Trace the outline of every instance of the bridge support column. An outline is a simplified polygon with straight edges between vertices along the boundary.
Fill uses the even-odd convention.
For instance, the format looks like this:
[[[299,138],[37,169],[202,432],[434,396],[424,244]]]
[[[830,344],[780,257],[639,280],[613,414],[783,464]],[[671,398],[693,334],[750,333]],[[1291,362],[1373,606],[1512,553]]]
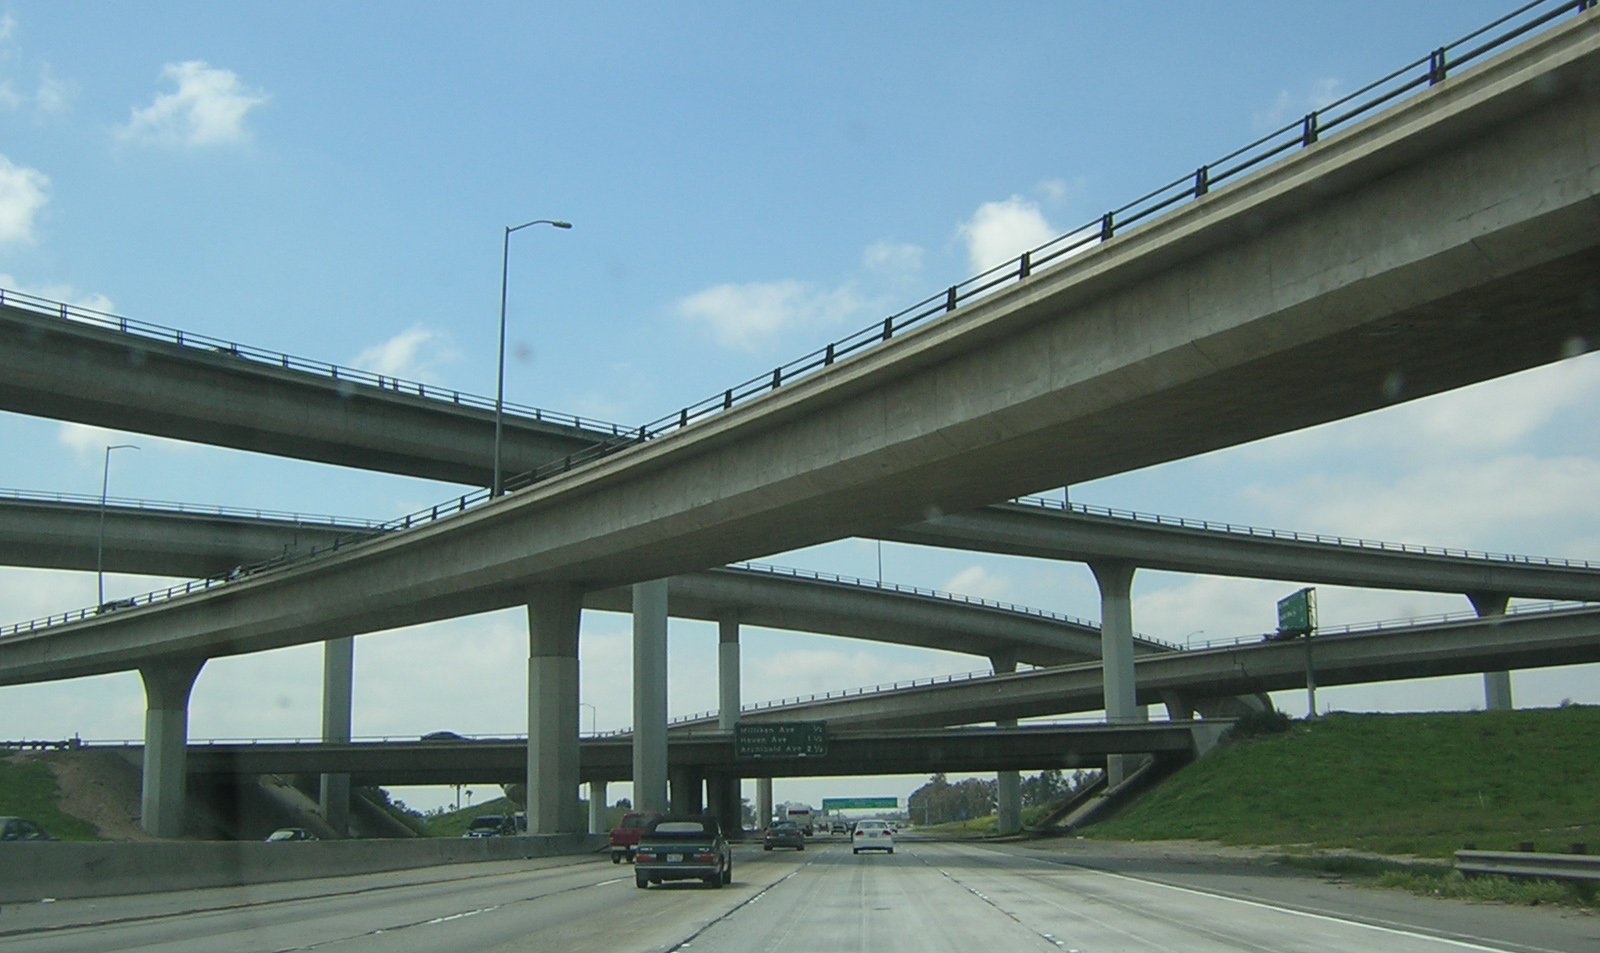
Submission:
[[[588,831],[592,834],[600,834],[607,833],[609,829],[607,822],[607,782],[603,780],[588,781],[589,794]]]
[[[573,584],[539,584],[531,589],[527,605],[529,632],[528,695],[527,815],[529,833],[544,834],[582,831],[578,808],[579,764],[578,732],[579,714],[579,668],[578,649],[583,590]]]
[[[1020,771],[999,771],[996,776],[997,816],[997,833],[1003,835],[1020,833],[1022,825],[1021,813],[1022,805]],[[1014,652],[1003,656],[998,655],[990,657],[992,668],[997,675],[1016,671],[1017,664]],[[1017,719],[1004,719],[995,721],[996,726],[1002,728],[1013,728],[1017,726]]]
[[[756,822],[757,830],[762,831],[772,823],[773,808],[773,790],[771,778],[759,778],[756,782]]]
[[[1485,706],[1487,710],[1513,710],[1513,705],[1510,671],[1484,673]],[[1508,596],[1496,593],[1473,592],[1466,594],[1479,617],[1499,616],[1504,615],[1509,600]]]
[[[1127,562],[1109,561],[1090,564],[1101,594],[1102,659],[1105,710],[1108,724],[1127,724],[1142,721],[1143,710],[1138,706],[1135,676],[1131,603],[1131,585],[1137,566]],[[1142,759],[1136,755],[1109,755],[1107,766],[1107,781],[1111,787],[1119,783],[1136,769]]]
[[[719,730],[733,732],[739,720],[741,707],[740,623],[737,614],[731,613],[719,618],[718,675],[719,697]],[[707,779],[707,794],[710,806],[726,836],[738,835],[742,830],[741,789],[740,777],[715,777]]]
[[[141,828],[152,836],[170,838],[182,836],[185,817],[187,721],[187,707],[192,687],[206,660],[152,661],[139,668],[146,694],[141,803]]]
[[[671,769],[671,798],[670,803],[672,814],[701,814],[706,806],[702,797],[702,779],[691,766],[682,766]]]
[[[663,579],[635,584],[632,588],[634,709],[633,760],[634,810],[664,812],[668,809],[667,775],[667,622],[668,618],[667,581]]]
[[[353,661],[353,636],[329,640],[324,643],[324,673],[322,704],[322,742],[327,743],[349,743],[352,735]],[[326,823],[342,837],[349,834],[350,778],[348,774],[321,774],[320,779],[319,799],[321,812]]]
[[[707,808],[716,818],[726,837],[739,837],[742,832],[742,809],[740,779],[733,777],[709,777],[705,780]]]

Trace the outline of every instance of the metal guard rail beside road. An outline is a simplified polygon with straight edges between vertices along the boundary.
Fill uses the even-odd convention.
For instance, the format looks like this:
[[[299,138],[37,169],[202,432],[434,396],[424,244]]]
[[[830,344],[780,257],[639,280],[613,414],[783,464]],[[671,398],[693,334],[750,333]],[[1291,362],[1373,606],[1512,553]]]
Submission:
[[[1600,564],[1586,560],[1531,556],[1372,540],[1356,537],[1334,536],[1170,516],[1053,500],[1041,497],[1022,497],[1010,501],[1016,504],[1100,517],[1164,526],[1262,538],[1402,553],[1563,568],[1600,570]]]
[[[492,410],[496,407],[494,399],[438,386],[236,343],[108,313],[0,287],[0,304],[160,342],[251,361],[258,364],[313,374],[341,383],[367,385],[379,389],[457,405]],[[611,422],[502,401],[505,414],[575,429],[629,436],[634,429]]]
[[[1455,868],[1462,873],[1469,875],[1496,875],[1509,877],[1600,882],[1600,857],[1583,854],[1567,854],[1462,850],[1455,854]]]
[[[1291,123],[1036,248],[949,288],[848,336],[714,396],[634,429],[602,424],[622,440],[603,441],[528,472],[505,479],[506,492],[518,490],[642,441],[657,437],[767,393],[849,355],[888,342],[897,332],[957,309],[962,304],[1010,282],[1026,280],[1038,268],[1111,240],[1123,228],[1151,220],[1178,206],[1203,198],[1211,189],[1293,151],[1313,145],[1327,132],[1368,116],[1409,95],[1443,81],[1452,70],[1480,59],[1566,15],[1591,10],[1598,0],[1534,0],[1483,27]],[[443,390],[427,393],[424,385],[256,349],[15,292],[4,292],[0,301],[129,333],[348,380],[389,389],[412,388],[421,396],[467,403],[468,395]],[[481,490],[377,526],[374,531],[342,537],[325,547],[310,548],[243,569],[238,575],[249,575],[342,548],[373,536],[454,515],[491,498],[488,490]],[[99,607],[0,628],[0,636],[82,619],[101,611]],[[128,607],[176,597],[228,581],[230,577],[204,580],[129,601]],[[531,410],[554,422],[580,426],[580,417],[552,416],[530,408],[518,408],[525,415]],[[494,407],[487,398],[469,398],[480,406]]]

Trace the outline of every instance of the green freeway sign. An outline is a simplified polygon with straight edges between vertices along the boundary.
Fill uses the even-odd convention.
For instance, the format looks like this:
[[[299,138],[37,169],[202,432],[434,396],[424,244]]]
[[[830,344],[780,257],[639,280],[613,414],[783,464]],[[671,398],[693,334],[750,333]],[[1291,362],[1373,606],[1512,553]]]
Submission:
[[[734,725],[735,758],[792,758],[825,756],[827,752],[827,731],[825,722],[741,723]]]
[[[827,813],[841,810],[858,809],[898,809],[899,805],[898,797],[856,797],[854,798],[824,798],[822,802],[822,812]]]
[[[1315,591],[1311,587],[1298,591],[1277,602],[1278,622],[1278,636],[1285,638],[1311,634],[1315,628]]]

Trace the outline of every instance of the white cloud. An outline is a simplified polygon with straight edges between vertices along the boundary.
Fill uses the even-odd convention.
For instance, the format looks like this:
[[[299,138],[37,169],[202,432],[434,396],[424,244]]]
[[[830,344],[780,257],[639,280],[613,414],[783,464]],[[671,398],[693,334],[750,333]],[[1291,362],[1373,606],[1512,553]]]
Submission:
[[[1510,534],[1526,539],[1541,527],[1550,535],[1560,535],[1563,527],[1591,527],[1600,517],[1600,460],[1577,457],[1542,459],[1525,455],[1510,455],[1477,462],[1462,462],[1421,469],[1388,481],[1361,473],[1318,473],[1282,487],[1246,489],[1246,498],[1284,515],[1297,527],[1398,542],[1485,549],[1501,548],[1488,541]],[[1594,554],[1571,551],[1526,554],[1583,558]]]
[[[15,164],[8,158],[0,154],[0,243],[31,242],[34,238],[33,230],[36,215],[48,202],[49,178],[37,170]]]
[[[245,87],[233,71],[211,67],[203,61],[194,60],[163,66],[162,78],[176,83],[176,91],[157,95],[150,106],[133,109],[128,123],[118,129],[119,136],[126,140],[173,146],[203,147],[241,143],[250,139],[245,119],[250,110],[266,102],[269,98],[264,92]]]
[[[1048,242],[1059,234],[1045,219],[1037,204],[1014,194],[1004,201],[989,202],[980,206],[971,219],[959,228],[958,235],[967,247],[970,263],[974,272],[980,273]]]
[[[386,341],[363,350],[352,361],[353,366],[383,375],[416,379],[431,374],[439,363],[452,361],[460,357],[445,334],[424,328],[419,323]]]
[[[903,280],[917,275],[922,268],[924,249],[914,244],[899,244],[885,241],[881,241],[868,246],[863,253],[863,265],[870,271],[898,280]]]
[[[1011,588],[1010,580],[1003,575],[992,572],[981,565],[972,565],[958,572],[945,583],[944,590],[952,593],[994,600],[1002,600]]]
[[[86,309],[109,313],[114,311],[112,300],[103,294],[79,292],[70,285],[60,284],[33,285],[22,282],[10,274],[0,273],[0,288],[23,293],[58,302],[63,302]]]
[[[1280,127],[1314,110],[1322,109],[1338,99],[1341,80],[1330,77],[1314,80],[1305,93],[1292,93],[1287,89],[1281,90],[1270,107],[1255,113],[1252,124],[1259,130]]]
[[[782,333],[798,327],[823,327],[833,325],[863,306],[854,289],[849,283],[832,291],[824,291],[796,280],[717,285],[681,299],[676,309],[681,317],[707,326],[720,345],[748,351],[758,351]]]
[[[41,69],[39,84],[32,98],[35,105],[41,112],[54,113],[64,111],[75,88],[72,83],[57,78],[47,64]]]

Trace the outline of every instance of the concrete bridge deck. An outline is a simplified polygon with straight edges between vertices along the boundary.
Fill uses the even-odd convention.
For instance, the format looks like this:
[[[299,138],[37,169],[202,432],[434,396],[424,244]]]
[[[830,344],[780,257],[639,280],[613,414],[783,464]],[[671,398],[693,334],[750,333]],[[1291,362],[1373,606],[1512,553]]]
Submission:
[[[1240,181],[867,351],[667,436],[624,450],[458,516],[168,604],[95,619],[0,644],[0,681],[48,679],[146,659],[231,655],[459,615],[464,604],[522,604],[530,585],[559,581],[593,588],[667,576],[847,536],[872,534],[1068,482],[1074,483],[1332,420],[1554,360],[1600,338],[1600,310],[1584,306],[1600,294],[1599,153],[1600,31],[1593,14],[1579,17]]]
[[[0,680],[30,680],[143,658],[228,655],[460,615],[463,604],[519,604],[532,583],[561,581],[596,587],[667,576],[851,535],[868,535],[1040,489],[1141,467],[1349,415],[1558,359],[1584,340],[1600,340],[1600,310],[1583,306],[1600,292],[1600,174],[1592,157],[1600,152],[1600,30],[1590,14],[1576,18],[1428,91],[1199,200],[863,353],[667,436],[620,452],[457,516],[206,593],[0,643]]]
[[[867,730],[830,732],[826,756],[735,760],[732,736],[727,732],[675,738],[669,743],[669,762],[674,769],[689,769],[698,777],[751,775],[798,777],[1103,767],[1108,753],[1146,753],[1186,760],[1211,747],[1228,722],[1171,723],[1119,726],[1094,725],[964,729]],[[527,778],[527,739],[511,738],[500,740],[323,743],[191,744],[186,761],[190,776],[337,773],[350,775],[352,783],[383,785],[476,783],[520,783]],[[631,739],[626,737],[583,738],[578,746],[582,781],[626,781],[631,779]],[[138,764],[143,749],[131,745],[119,748]]]
[[[491,483],[494,399],[226,342],[0,290],[0,410],[301,459],[480,486]],[[506,473],[520,473],[600,443],[632,441],[632,428],[529,407],[505,405],[502,449]]]
[[[1028,665],[1051,665],[1100,657],[1100,632],[1092,623],[1057,614],[980,599],[828,574],[766,566],[732,566],[673,576],[668,583],[670,613],[675,617],[715,622],[732,617],[746,625],[911,645],[987,657],[1006,656]],[[156,575],[222,575],[234,567],[297,548],[329,545],[334,538],[375,531],[359,520],[196,512],[120,501],[105,508],[104,563],[108,570]],[[98,500],[29,498],[0,493],[0,564],[93,571],[101,517]],[[585,592],[584,608],[626,613],[632,610],[632,593],[628,586]],[[1167,651],[1176,647],[1139,637],[1136,651]]]
[[[1319,687],[1600,662],[1600,607],[1577,607],[1381,628],[1313,638],[1314,666]],[[1100,663],[1083,664],[782,704],[743,706],[740,721],[821,720],[840,730],[963,725],[1102,710],[1105,686]],[[1165,704],[1180,709],[1189,700],[1211,695],[1246,695],[1299,688],[1305,685],[1305,648],[1302,640],[1256,642],[1141,657],[1134,664],[1138,704]],[[691,732],[715,727],[714,718],[675,723],[675,731]]]

